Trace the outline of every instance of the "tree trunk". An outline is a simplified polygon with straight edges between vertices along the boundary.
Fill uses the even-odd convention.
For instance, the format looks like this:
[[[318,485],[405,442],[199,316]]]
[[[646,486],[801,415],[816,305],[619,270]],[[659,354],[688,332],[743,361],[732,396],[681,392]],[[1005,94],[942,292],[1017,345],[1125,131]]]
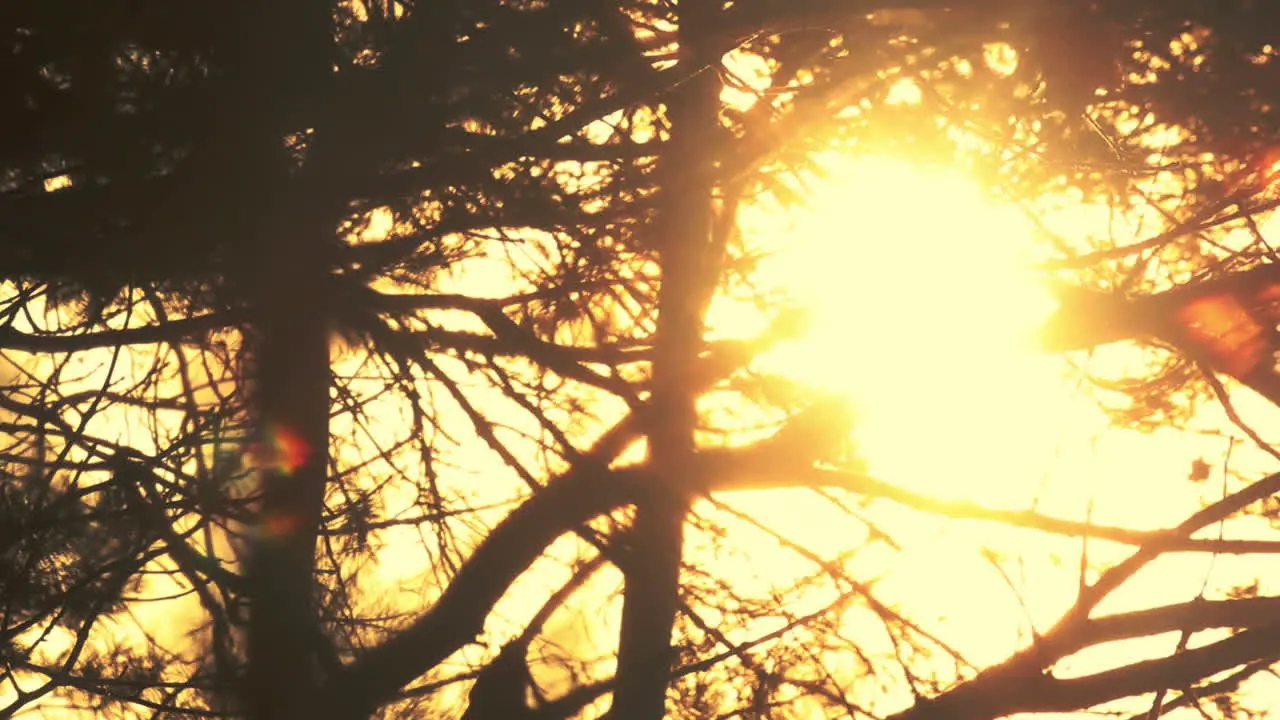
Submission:
[[[312,151],[301,165],[290,158],[284,145],[287,135],[312,129],[312,142],[319,141],[323,128],[292,128],[281,119],[294,114],[303,96],[313,103],[324,103],[322,90],[332,74],[331,5],[299,0],[254,4],[238,11],[254,15],[246,20],[245,51],[233,73],[248,95],[245,112],[257,126],[248,128],[269,179],[267,198],[244,198],[246,208],[257,211],[253,231],[258,242],[246,252],[246,260],[255,263],[248,292],[252,313],[251,345],[256,369],[253,386],[262,499],[247,566],[251,593],[245,709],[250,720],[300,720],[319,716],[314,705],[320,680],[315,662],[321,639],[313,587],[316,538],[323,507],[327,474],[330,377],[328,336],[329,324],[325,290],[335,217],[321,192],[323,174],[334,171]]]
[[[719,106],[720,83],[711,58],[683,39],[679,47],[680,63],[692,72],[705,67],[671,92],[668,113],[672,131],[663,167],[665,200],[657,227],[662,271],[653,371],[652,422],[648,430],[650,459],[658,477],[670,487],[688,487],[694,440],[696,390],[687,381],[701,345],[702,325],[707,300],[718,279],[719,257],[712,257],[712,158],[709,154]],[[633,535],[634,561],[627,570],[613,717],[640,720],[656,720],[664,716],[666,690],[674,657],[671,647],[672,628],[679,603],[679,575],[688,499],[683,493],[657,491],[637,505]],[[716,6],[708,3],[683,3],[679,6],[681,38],[703,37],[716,15]]]
[[[249,643],[248,709],[252,719],[263,720],[316,717],[308,706],[316,694],[315,652],[319,641],[319,627],[312,601],[316,534],[322,510],[326,477],[329,401],[328,339],[320,293],[325,269],[321,253],[302,248],[317,241],[296,227],[283,229],[273,242],[263,267],[265,285],[259,310],[256,387],[259,438],[262,462],[262,501],[249,568],[252,597]]]

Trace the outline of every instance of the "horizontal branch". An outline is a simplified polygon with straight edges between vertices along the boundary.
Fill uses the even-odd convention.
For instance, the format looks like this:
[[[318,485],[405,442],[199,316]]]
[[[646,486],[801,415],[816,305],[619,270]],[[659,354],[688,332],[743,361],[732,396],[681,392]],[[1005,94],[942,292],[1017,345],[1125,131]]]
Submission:
[[[988,508],[974,502],[937,499],[924,494],[913,492],[870,477],[836,470],[814,468],[806,471],[794,485],[809,487],[837,487],[899,503],[920,511],[954,518],[993,522],[1074,537],[1085,537],[1150,548],[1164,552],[1204,552],[1222,554],[1280,554],[1280,541],[1211,539],[1194,539],[1160,530],[1138,530],[1063,519],[1028,510],[1005,510]]]
[[[6,326],[0,328],[0,349],[34,353],[69,353],[99,348],[162,343],[174,343],[235,325],[243,319],[237,312],[218,312],[185,319],[171,320],[160,324],[114,330],[107,330],[76,335],[52,335],[25,333]]]
[[[1239,218],[1264,213],[1280,206],[1280,200],[1274,199],[1246,206],[1242,202],[1257,191],[1245,194],[1235,193],[1210,203],[1186,220],[1176,224],[1172,227],[1153,236],[1132,244],[1109,248],[1045,262],[1041,267],[1048,271],[1085,268],[1107,260],[1116,260],[1161,247],[1184,237],[1199,234]],[[1226,216],[1219,216],[1224,209],[1239,204],[1242,211]]]

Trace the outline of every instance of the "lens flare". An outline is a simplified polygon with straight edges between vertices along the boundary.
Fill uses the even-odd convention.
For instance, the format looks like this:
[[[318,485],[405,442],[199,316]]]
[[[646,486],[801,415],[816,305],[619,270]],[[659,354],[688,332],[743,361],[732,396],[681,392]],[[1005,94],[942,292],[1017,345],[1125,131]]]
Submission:
[[[279,424],[268,424],[263,431],[263,439],[249,448],[249,457],[253,466],[260,470],[272,470],[290,474],[296,471],[306,463],[310,450],[308,443],[295,431]]]

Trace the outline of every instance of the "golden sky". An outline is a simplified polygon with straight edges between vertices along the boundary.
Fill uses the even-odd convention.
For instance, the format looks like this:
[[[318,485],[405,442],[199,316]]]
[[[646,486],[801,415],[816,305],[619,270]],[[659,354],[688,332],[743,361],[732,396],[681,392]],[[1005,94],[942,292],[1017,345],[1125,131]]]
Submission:
[[[957,171],[887,157],[826,157],[829,180],[812,184],[809,206],[787,217],[747,211],[748,232],[765,236],[782,232],[784,250],[761,270],[765,277],[791,289],[816,312],[812,335],[770,354],[764,364],[848,396],[859,420],[854,445],[875,477],[936,497],[977,501],[990,507],[1037,510],[1051,516],[1155,530],[1175,524],[1222,493],[1224,466],[1252,480],[1274,463],[1244,441],[1215,405],[1202,408],[1189,431],[1166,429],[1148,434],[1111,428],[1093,396],[1067,369],[1065,358],[1038,353],[1031,338],[1055,304],[1032,265],[1045,257],[1047,245],[1018,208],[982,192],[978,183]],[[879,589],[981,663],[995,663],[1029,640],[1029,627],[1047,628],[1072,602],[1079,582],[1081,542],[984,524],[935,518],[884,503],[875,506],[882,527],[892,527],[904,550],[866,559],[865,573],[884,579]],[[1187,601],[1206,587],[1209,596],[1264,571],[1268,560],[1181,556],[1156,562],[1099,609],[1099,613]],[[836,513],[816,514],[810,503],[788,503],[799,494],[787,491],[740,501],[772,526],[821,549],[849,544],[851,520]],[[1094,672],[1109,665],[1173,651],[1177,638],[1164,637],[1085,653],[1058,668],[1064,674]],[[1097,231],[1106,213],[1086,207],[1057,218],[1058,230],[1079,239]],[[1232,396],[1255,427],[1278,414],[1242,387]],[[1125,363],[1131,348],[1109,347],[1075,360],[1099,367]],[[1127,555],[1127,549],[1095,542],[1088,549],[1095,564],[1109,564]],[[1226,529],[1226,535],[1260,537],[1269,530],[1264,523],[1246,520]],[[1192,461],[1205,458],[1213,469],[1207,483],[1188,482]]]

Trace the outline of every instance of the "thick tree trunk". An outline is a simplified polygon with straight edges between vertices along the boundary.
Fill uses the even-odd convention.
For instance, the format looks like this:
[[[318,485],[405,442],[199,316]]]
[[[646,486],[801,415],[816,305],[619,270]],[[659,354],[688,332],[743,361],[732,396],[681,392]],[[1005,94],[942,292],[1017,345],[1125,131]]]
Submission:
[[[262,462],[262,503],[249,569],[252,597],[249,645],[248,709],[252,719],[265,720],[317,717],[309,706],[315,696],[318,679],[314,659],[319,640],[317,618],[312,601],[316,534],[322,510],[326,476],[330,378],[327,331],[320,294],[326,269],[313,245],[321,238],[307,237],[298,226],[281,232],[272,244],[263,268],[265,281],[258,325],[256,393]]]
[[[324,174],[342,170],[322,161],[314,149],[324,129],[288,126],[281,118],[319,109],[299,107],[301,97],[322,104],[322,90],[332,75],[332,21],[330,3],[295,0],[255,4],[236,11],[253,15],[239,20],[246,29],[244,52],[229,75],[246,88],[246,132],[253,138],[250,153],[262,161],[258,169],[267,176],[267,197],[244,197],[254,239],[244,259],[253,264],[248,292],[255,373],[251,387],[255,405],[262,499],[248,562],[250,605],[247,676],[244,681],[245,709],[250,720],[301,720],[320,716],[315,705],[320,679],[317,667],[320,630],[313,600],[315,547],[323,506],[327,474],[330,379],[328,334],[330,305],[324,298],[335,217],[323,196]],[[287,135],[312,129],[312,151],[300,167],[284,147]]]
[[[659,297],[659,316],[653,368],[652,423],[648,432],[650,458],[657,475],[672,487],[691,486],[687,473],[693,458],[696,392],[687,380],[699,354],[706,301],[718,278],[719,257],[711,257],[712,223],[712,137],[718,113],[719,77],[710,64],[717,58],[704,57],[697,46],[681,41],[680,63],[693,71],[706,67],[673,91],[668,112],[672,132],[663,166],[665,202],[657,228],[663,274]],[[664,715],[666,690],[674,657],[671,647],[672,628],[679,602],[679,574],[688,501],[682,492],[657,492],[638,505],[633,533],[634,563],[627,569],[613,718],[656,720]],[[705,30],[714,20],[717,6],[709,3],[681,3],[679,23],[682,38],[706,36]]]

